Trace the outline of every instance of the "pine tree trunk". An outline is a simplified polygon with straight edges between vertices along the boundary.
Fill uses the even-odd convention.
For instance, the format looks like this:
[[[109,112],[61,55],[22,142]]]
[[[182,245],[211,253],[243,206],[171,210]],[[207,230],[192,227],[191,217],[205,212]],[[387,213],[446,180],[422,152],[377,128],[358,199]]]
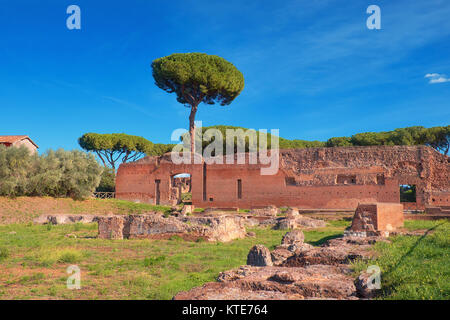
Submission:
[[[195,153],[195,117],[197,110],[197,106],[191,106],[191,112],[189,118],[189,124],[190,142],[190,146],[191,154]]]

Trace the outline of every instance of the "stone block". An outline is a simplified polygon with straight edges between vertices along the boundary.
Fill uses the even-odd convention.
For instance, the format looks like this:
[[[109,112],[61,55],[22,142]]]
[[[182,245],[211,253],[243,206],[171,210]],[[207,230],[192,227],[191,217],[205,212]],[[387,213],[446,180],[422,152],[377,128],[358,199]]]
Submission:
[[[366,204],[359,204],[355,212],[350,231],[355,232],[362,232],[371,233],[385,231],[393,231],[400,227],[402,227],[404,222],[403,205],[398,203],[370,203]]]

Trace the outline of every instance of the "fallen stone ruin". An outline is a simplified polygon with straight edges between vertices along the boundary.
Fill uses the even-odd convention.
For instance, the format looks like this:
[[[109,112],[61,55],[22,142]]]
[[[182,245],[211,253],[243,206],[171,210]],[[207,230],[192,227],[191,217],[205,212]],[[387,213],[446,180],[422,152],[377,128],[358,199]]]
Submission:
[[[188,216],[181,214],[177,216],[173,215],[166,216],[157,212],[149,212],[145,214],[133,215],[105,215],[107,216],[82,214],[78,215],[66,215],[62,214],[52,215],[41,215],[32,221],[37,224],[50,224],[57,225],[62,224],[85,223],[98,222],[98,237],[104,239],[127,239],[148,238],[163,239],[176,235],[188,240],[196,240],[200,238],[209,241],[217,241],[226,242],[252,235],[246,233],[244,221],[246,219],[238,215],[192,216]]]
[[[352,275],[352,270],[349,263],[357,259],[366,259],[370,257],[369,246],[377,241],[388,241],[379,237],[348,237],[333,239],[328,241],[320,247],[315,247],[303,242],[303,233],[299,230],[295,230],[284,235],[281,245],[271,252],[265,247],[261,245],[254,246],[249,252],[247,264],[236,269],[220,273],[216,282],[211,282],[185,292],[181,292],[174,296],[174,300],[225,300],[229,299],[248,300],[270,299],[279,300],[322,299],[345,299],[352,300],[373,297],[374,291],[367,289],[367,277],[362,275],[356,279]]]
[[[275,217],[281,213],[281,210],[275,206],[266,206],[268,207],[259,208],[255,208],[250,210],[250,214],[253,216],[271,217]]]
[[[201,287],[194,288],[186,292],[181,292],[173,297],[177,300],[241,299],[246,300],[273,299],[279,300],[312,299],[344,299],[349,300],[373,298],[378,292],[369,285],[369,273],[363,272],[355,279],[350,263],[357,260],[366,260],[371,257],[370,246],[379,241],[389,242],[385,237],[403,225],[403,205],[392,203],[374,203],[372,204],[360,204],[355,213],[351,228],[345,232],[343,237],[328,240],[318,248],[304,242],[304,236],[302,230],[294,229],[300,225],[307,226],[321,226],[321,220],[302,223],[303,218],[295,208],[289,208],[286,218],[279,220],[276,227],[280,228],[280,224],[294,230],[285,234],[280,244],[272,251],[262,245],[256,245],[250,249],[247,258],[247,264],[236,269],[220,273],[216,282],[207,283]]]
[[[304,216],[299,214],[299,210],[296,208],[288,208],[286,213],[286,217],[277,220],[275,227],[277,229],[284,230],[288,229],[307,228],[318,228],[326,226],[326,222],[322,220],[312,218]]]
[[[286,214],[282,216],[279,214],[281,213],[280,209],[273,206],[268,206],[268,207],[250,210],[248,215],[243,214],[244,220],[244,224],[249,227],[264,226],[282,230],[294,229],[317,228],[326,227],[326,222],[322,220],[308,217],[300,214],[298,208],[287,208]]]
[[[245,227],[254,227],[259,226],[280,229],[315,228],[326,226],[325,221],[311,218],[300,215],[297,208],[289,208],[286,216],[280,216],[280,209],[273,206],[257,209],[252,209],[249,214],[233,213],[218,211],[210,214],[192,215],[193,206],[184,206],[181,211],[174,211],[167,217],[155,211],[137,215],[92,215],[88,214],[68,215],[64,214],[42,215],[32,220],[38,224],[55,224],[87,223],[98,222],[99,238],[113,239],[136,238],[161,238],[165,236],[180,235],[184,238],[192,240],[201,237],[211,241],[231,241],[231,240],[245,237]]]
[[[241,218],[245,226],[250,227],[262,226],[273,227],[277,229],[313,228],[322,227],[326,225],[325,221],[304,216],[298,214],[298,210],[294,208],[288,210],[296,210],[298,215],[292,216],[279,216],[267,213],[274,209],[269,207],[262,209],[254,209],[256,212],[252,209],[249,214],[232,213],[221,211],[214,212],[214,214],[201,214],[195,216],[200,217],[216,217],[233,215],[232,216]],[[83,223],[91,223],[96,222],[105,215],[78,214],[74,215],[60,214],[51,214],[49,215],[42,215],[34,219],[33,222],[37,224],[52,224],[56,225],[60,224]],[[180,212],[171,212],[176,216],[181,216],[192,220],[192,206],[184,206]],[[148,212],[145,214],[159,214],[156,212]],[[110,218],[114,214],[109,214],[105,216]]]
[[[151,214],[135,215],[119,215],[98,217],[98,222],[99,238],[108,239],[159,238],[177,235],[191,239],[202,238],[208,241],[216,241],[227,242],[235,239],[244,238],[247,233],[240,217],[232,216],[199,217],[191,216],[166,216],[156,213]]]

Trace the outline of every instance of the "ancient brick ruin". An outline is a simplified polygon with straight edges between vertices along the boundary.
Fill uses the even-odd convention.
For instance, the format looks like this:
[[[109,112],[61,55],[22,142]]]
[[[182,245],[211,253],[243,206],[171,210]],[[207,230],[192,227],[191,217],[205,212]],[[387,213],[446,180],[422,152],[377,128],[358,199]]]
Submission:
[[[357,206],[350,230],[346,231],[347,235],[373,236],[382,235],[389,235],[389,232],[393,231],[400,227],[403,227],[404,220],[403,205],[398,203],[375,203],[371,204],[361,204]]]
[[[444,208],[450,206],[450,158],[427,146],[369,146],[367,147],[345,147],[280,150],[279,171],[274,175],[260,175],[260,168],[265,165],[257,164],[206,164],[174,164],[169,154],[159,157],[147,157],[135,162],[122,164],[118,170],[116,182],[116,198],[158,204],[177,204],[180,200],[180,191],[173,176],[184,173],[190,174],[191,178],[192,205],[205,208],[216,207],[256,208],[270,205],[317,209],[323,208],[336,209],[355,209],[359,203],[372,203],[381,202],[400,203],[400,185],[414,185],[416,189],[416,202],[404,203],[405,209],[422,210],[429,206]]]

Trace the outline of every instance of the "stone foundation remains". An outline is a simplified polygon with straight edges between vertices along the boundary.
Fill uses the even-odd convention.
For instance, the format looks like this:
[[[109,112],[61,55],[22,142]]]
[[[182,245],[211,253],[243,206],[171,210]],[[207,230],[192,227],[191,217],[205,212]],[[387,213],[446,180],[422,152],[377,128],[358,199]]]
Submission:
[[[195,239],[202,238],[208,241],[215,241],[226,242],[246,236],[246,232],[243,222],[240,217],[225,216],[207,217],[186,217],[182,216],[178,217],[171,216],[165,217],[163,214],[154,213],[150,214],[121,216],[121,215],[98,217],[98,237],[105,239],[123,239],[146,238],[166,238],[175,235],[190,239]]]

